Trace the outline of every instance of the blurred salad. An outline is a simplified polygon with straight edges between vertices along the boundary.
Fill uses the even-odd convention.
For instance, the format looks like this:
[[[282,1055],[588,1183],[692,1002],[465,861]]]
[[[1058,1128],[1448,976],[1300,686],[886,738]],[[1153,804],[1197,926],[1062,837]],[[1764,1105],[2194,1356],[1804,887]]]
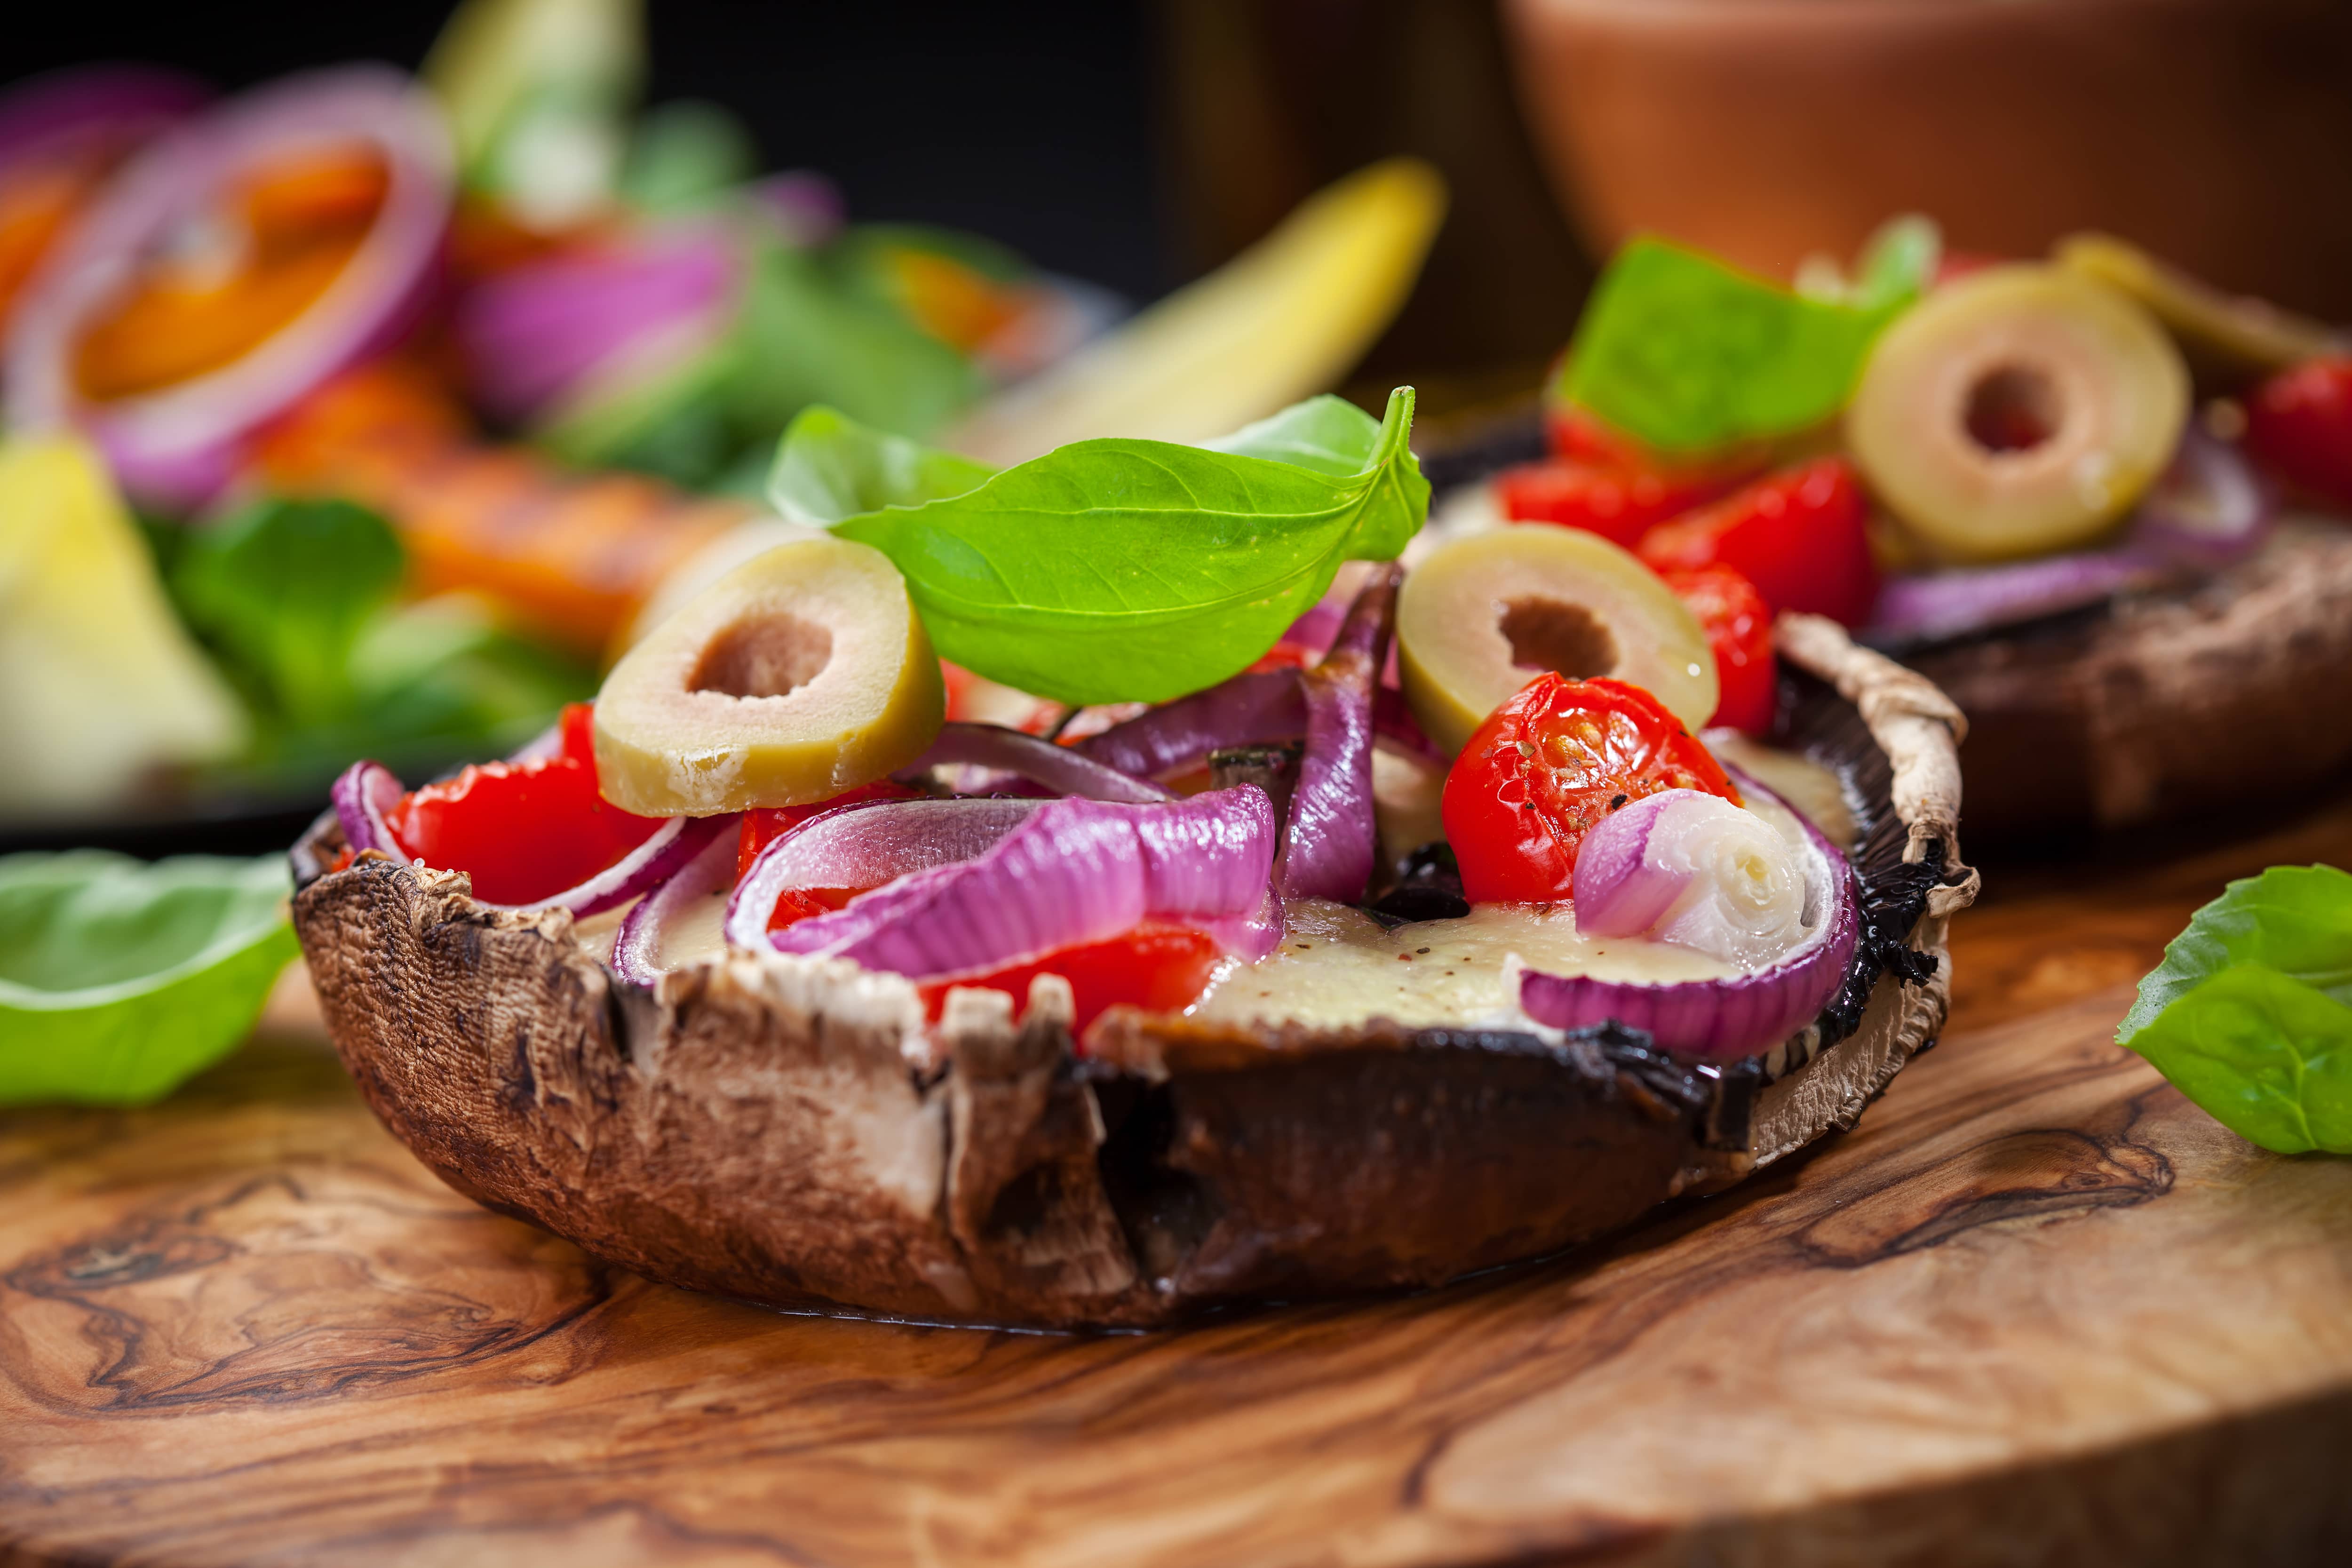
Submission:
[[[1608,266],[1544,395],[1549,457],[1506,471],[1480,500],[1510,521],[1552,523],[1603,534],[1665,574],[1713,573],[1717,590],[1751,588],[1767,609],[1821,612],[1897,651],[2098,605],[2123,592],[2191,584],[2262,550],[2282,498],[2324,512],[2352,510],[2352,339],[2260,301],[2225,296],[2117,239],[2086,234],[2063,241],[2048,259],[2005,260],[1947,253],[1933,223],[1913,216],[1886,224],[1852,268],[1815,257],[1784,287],[1654,237],[1635,238]]]
[[[1151,409],[1150,434],[1187,441],[1259,417],[1337,379],[1402,301],[1443,208],[1443,190],[1423,165],[1383,164],[1318,197],[1249,256],[1107,336],[1122,303],[975,236],[909,225],[847,223],[839,192],[817,173],[764,174],[746,130],[718,106],[683,101],[636,111],[645,67],[641,0],[465,0],[415,78],[377,65],[310,71],[218,100],[199,82],[148,68],[97,67],[24,83],[0,98],[0,626],[11,731],[42,738],[0,760],[0,822],[82,820],[215,797],[309,797],[353,753],[397,756],[411,772],[509,746],[592,686],[663,585],[771,540],[761,495],[781,433],[803,409],[824,404],[869,429],[1011,462]]]

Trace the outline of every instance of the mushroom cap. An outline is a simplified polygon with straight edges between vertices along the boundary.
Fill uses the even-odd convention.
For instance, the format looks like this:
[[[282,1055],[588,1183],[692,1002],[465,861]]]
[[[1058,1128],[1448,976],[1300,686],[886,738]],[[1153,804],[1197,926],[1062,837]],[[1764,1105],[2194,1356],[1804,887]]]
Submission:
[[[1858,805],[1865,913],[1937,963],[1924,984],[1861,971],[1845,1020],[1724,1069],[1689,1067],[1610,1025],[1554,1039],[1496,1030],[1216,1025],[1122,1008],[1097,1022],[1080,1056],[1058,994],[1041,986],[1021,1020],[999,993],[959,991],[930,1031],[910,983],[838,962],[740,952],[666,974],[651,992],[624,984],[572,939],[567,913],[497,911],[472,900],[467,878],[370,859],[322,873],[340,831],[325,817],[296,848],[295,920],[337,1050],[386,1127],[457,1190],[657,1280],[758,1301],[945,1321],[1043,1327],[1160,1324],[1230,1305],[1420,1286],[1562,1249],[1620,1227],[1668,1196],[1718,1188],[1853,1120],[1944,1020],[1948,973],[1944,925],[1976,887],[1958,856],[1957,714],[1931,686],[1809,616],[1783,618],[1791,745],[1840,771]]]

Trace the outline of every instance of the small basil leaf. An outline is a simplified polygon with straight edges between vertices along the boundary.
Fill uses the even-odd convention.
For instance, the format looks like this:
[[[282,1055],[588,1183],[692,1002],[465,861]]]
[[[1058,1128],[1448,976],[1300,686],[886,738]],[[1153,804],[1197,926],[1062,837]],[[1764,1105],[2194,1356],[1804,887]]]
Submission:
[[[985,482],[998,471],[988,465],[867,427],[832,408],[817,405],[797,415],[783,436],[767,489],[770,501],[786,520],[821,527],[890,506],[914,506],[966,493]]]
[[[1286,462],[1320,473],[1341,477],[1359,473],[1370,465],[1381,437],[1381,424],[1340,397],[1326,395],[1309,398],[1223,437],[1200,444],[1206,449]]]
[[[189,856],[149,865],[104,851],[0,857],[0,1103],[65,1100],[90,1103],[135,1103],[156,1098],[230,1048],[249,1030],[273,983],[299,950],[283,911],[289,879],[281,856],[247,861]]]
[[[404,570],[404,552],[387,524],[373,513],[346,501],[268,500],[190,535],[179,551],[171,581],[174,595],[189,623],[268,694],[275,707],[297,722],[317,722],[347,713],[354,702],[349,669],[352,650],[369,624],[394,600]]]
[[[1702,254],[1646,236],[1629,242],[1606,268],[1580,321],[1556,393],[1655,448],[1692,453],[1800,431],[1826,420],[1846,403],[1872,342],[1894,311],[1866,310],[1801,297],[1740,272]]]
[[[2287,1153],[2318,1151],[2352,1154],[2352,1008],[2267,964],[2243,962],[2174,999],[2132,1037],[2130,1045],[2189,1098],[2224,1125],[2263,1148]]]
[[[2118,1042],[2136,1047],[2135,1037],[2176,1000],[2235,965],[2257,963],[2285,974],[2343,1004],[2352,1005],[2352,876],[2333,867],[2274,867],[2256,877],[2231,882],[2221,896],[2199,910],[2182,933],[2168,945],[2163,962],[2141,982],[2137,999],[2118,1027]]]
[[[1003,472],[971,492],[914,507],[891,507],[845,520],[834,531],[882,550],[900,568],[938,652],[968,669],[1016,688],[1073,703],[1164,700],[1202,689],[1244,668],[1325,593],[1342,561],[1392,559],[1425,518],[1430,489],[1408,447],[1413,391],[1398,388],[1360,469],[1337,475],[1289,462],[1153,441],[1112,439],[1075,443]]]

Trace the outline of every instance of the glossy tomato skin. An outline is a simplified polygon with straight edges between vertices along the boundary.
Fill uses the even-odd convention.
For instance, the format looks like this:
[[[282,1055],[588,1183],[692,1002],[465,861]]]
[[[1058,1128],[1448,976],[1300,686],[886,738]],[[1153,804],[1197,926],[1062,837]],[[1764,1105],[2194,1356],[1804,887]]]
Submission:
[[[386,823],[403,851],[423,865],[470,874],[475,898],[492,903],[530,903],[576,886],[620,860],[660,827],[664,819],[627,814],[600,797],[592,749],[588,748],[589,708],[582,703],[567,709],[560,724],[563,749],[556,755],[525,763],[495,763],[467,767],[456,778],[413,791],[386,814]]]
[[[1496,478],[1496,494],[1503,511],[1513,520],[1581,528],[1630,550],[1654,527],[1721,495],[1737,481],[1703,474],[1612,468],[1583,460],[1555,459],[1507,469]]]
[[[1777,702],[1777,663],[1773,648],[1770,609],[1752,583],[1731,567],[1717,563],[1697,569],[1663,573],[1664,579],[1693,613],[1706,634],[1717,666],[1720,691],[1718,706],[1709,723],[1733,727],[1751,735],[1765,735],[1772,726]]]
[[[1636,799],[1671,788],[1697,788],[1738,803],[1739,796],[1712,754],[1643,688],[1605,678],[1579,681],[1553,673],[1538,677],[1507,701],[1475,732],[1447,775],[1441,804],[1442,822],[1459,863],[1465,895],[1473,901],[1557,902],[1570,897],[1575,861],[1584,836],[1600,819]]]
[[[1867,537],[1867,502],[1852,465],[1842,458],[1825,458],[1775,473],[1700,510],[1650,531],[1637,551],[1643,561],[1661,573],[1724,563],[1748,578],[1775,613],[1787,609],[1822,615],[1849,626],[1862,626],[1871,615],[1881,584]]]
[[[1094,1019],[1112,1005],[1129,1005],[1153,1011],[1180,1011],[1196,999],[1213,974],[1223,955],[1210,936],[1189,928],[1146,922],[1118,936],[1095,942],[1076,944],[983,974],[927,982],[919,987],[931,1020],[938,1020],[948,991],[958,987],[993,989],[1013,996],[1016,1013],[1026,1006],[1031,980],[1043,973],[1061,973],[1071,984],[1074,1002],[1073,1035],[1081,1037]]]
[[[2319,359],[2288,369],[2264,381],[2246,405],[2246,445],[2257,459],[2296,486],[2337,505],[2352,509],[2352,359]]]

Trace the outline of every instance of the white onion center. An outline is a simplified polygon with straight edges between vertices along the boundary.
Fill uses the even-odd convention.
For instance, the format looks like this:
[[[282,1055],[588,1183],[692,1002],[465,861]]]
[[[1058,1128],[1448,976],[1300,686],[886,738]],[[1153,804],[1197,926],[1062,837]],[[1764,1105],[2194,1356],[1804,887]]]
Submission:
[[[1653,926],[1655,938],[1752,970],[1770,964],[1804,940],[1809,887],[1798,847],[1759,815],[1719,798],[1694,792],[1664,808],[1650,835],[1646,859],[1660,871],[1687,879],[1680,895]]]

